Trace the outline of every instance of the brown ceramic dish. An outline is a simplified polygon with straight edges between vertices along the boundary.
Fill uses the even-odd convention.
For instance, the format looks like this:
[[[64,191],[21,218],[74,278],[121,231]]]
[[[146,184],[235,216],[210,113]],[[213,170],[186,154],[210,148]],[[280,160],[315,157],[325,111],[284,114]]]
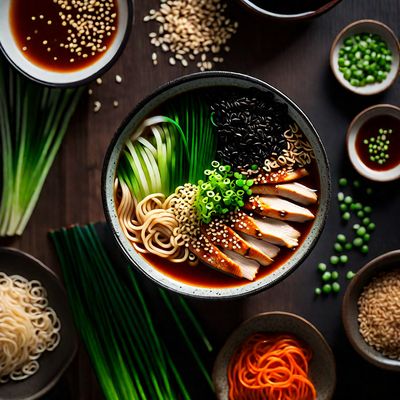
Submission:
[[[75,356],[78,346],[74,325],[68,306],[67,296],[61,283],[57,276],[41,262],[29,255],[16,249],[6,248],[0,248],[0,270],[8,275],[20,275],[30,280],[39,280],[47,290],[48,296],[49,304],[55,311],[61,322],[61,340],[57,348],[51,352],[46,352],[40,357],[39,361],[40,367],[37,373],[26,379],[18,382],[11,381],[4,384],[0,384],[0,400],[33,400],[43,396],[46,393],[56,384]]]
[[[390,88],[395,82],[398,76],[400,67],[400,45],[396,35],[391,28],[379,21],[368,19],[363,19],[351,23],[341,30],[334,40],[330,52],[330,65],[334,75],[341,85],[348,90],[354,93],[365,96],[378,94]],[[345,39],[353,35],[360,34],[362,33],[370,33],[379,35],[387,44],[392,53],[393,60],[391,70],[385,80],[379,83],[369,84],[365,86],[359,87],[352,86],[344,77],[338,66],[339,51],[342,46]]]
[[[334,356],[328,344],[320,332],[309,322],[301,317],[294,314],[283,312],[269,312],[258,314],[241,324],[230,336],[220,351],[215,362],[213,372],[213,382],[218,400],[228,400],[227,365],[237,347],[250,335],[257,332],[286,332],[294,335],[308,344],[311,348],[313,355],[310,365],[310,377],[315,386],[317,393],[317,400],[328,400],[333,397],[336,381],[335,363]]]
[[[400,249],[384,254],[374,259],[365,265],[353,278],[346,290],[343,301],[342,308],[342,320],[348,339],[355,350],[366,360],[377,367],[394,371],[400,371],[400,361],[387,358],[379,352],[367,344],[359,332],[358,315],[358,309],[357,302],[364,288],[371,280],[374,276],[380,272],[389,270],[395,266],[400,266]]]
[[[287,10],[276,10],[272,8],[267,8],[267,4],[271,1],[264,0],[265,5],[259,0],[239,0],[239,2],[251,11],[255,13],[272,19],[284,21],[289,21],[304,20],[313,18],[319,16],[328,11],[335,6],[343,0],[331,0],[319,1],[317,6],[312,6],[313,1],[309,1],[310,5],[303,9]],[[280,3],[282,0],[279,0]]]

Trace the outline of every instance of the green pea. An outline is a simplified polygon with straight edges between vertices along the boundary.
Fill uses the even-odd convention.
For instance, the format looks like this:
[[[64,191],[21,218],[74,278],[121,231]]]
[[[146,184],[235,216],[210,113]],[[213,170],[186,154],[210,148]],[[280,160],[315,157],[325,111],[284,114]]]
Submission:
[[[369,225],[369,224],[371,221],[369,217],[365,217],[364,219],[363,217],[362,224],[366,226]]]
[[[341,244],[339,243],[335,243],[334,246],[334,250],[337,252],[342,252],[343,250],[343,248]]]
[[[374,192],[373,191],[372,188],[367,188],[366,191],[367,194],[370,195]]]
[[[351,80],[350,78],[350,84],[355,87],[359,87],[360,85],[360,81],[357,79],[352,78]]]
[[[355,211],[356,209],[356,205],[357,204],[353,203],[351,204],[350,205],[350,210]]]
[[[341,205],[340,203],[339,209],[344,212],[345,211],[349,210],[348,209],[348,206],[346,204],[342,203]]]
[[[323,293],[327,294],[331,293],[332,290],[332,286],[329,284],[324,284],[322,288]]]
[[[364,243],[365,242],[368,242],[370,239],[370,234],[368,233],[366,233],[363,238]]]
[[[338,293],[340,290],[340,284],[338,282],[334,282],[331,286],[332,286],[332,289],[334,293]]]
[[[367,228],[369,231],[373,231],[374,230],[376,226],[375,223],[371,222],[367,227]]]
[[[353,247],[352,243],[346,243],[345,246],[346,251],[347,250],[351,250]]]
[[[350,272],[349,270],[346,274],[346,279],[350,280],[354,277],[355,273],[354,272],[350,270]]]
[[[346,212],[342,214],[342,218],[345,222],[346,221],[350,220],[351,216],[349,212]]]
[[[353,183],[353,184],[355,188],[359,188],[361,186],[361,182],[359,180],[355,180]]]
[[[327,269],[327,265],[324,263],[319,263],[317,267],[318,271],[323,272],[325,272]]]
[[[350,80],[351,79],[352,71],[350,69],[346,68],[343,72],[343,75],[346,80]]]
[[[316,296],[317,295],[321,295],[322,291],[321,288],[315,288],[314,292]]]
[[[251,166],[251,170],[257,170],[258,168],[259,167],[255,164],[254,164],[252,165]]]
[[[368,253],[369,249],[367,245],[363,245],[361,248],[361,253],[366,254]]]
[[[358,203],[355,203],[355,209],[358,210],[362,210],[362,208],[363,208],[361,203],[360,202],[356,202]]]
[[[343,234],[338,234],[337,237],[337,241],[340,243],[345,243],[346,241],[347,240],[345,235]]]
[[[344,202],[347,204],[351,204],[353,201],[352,197],[351,196],[347,196],[344,198]]]
[[[354,230],[358,230],[360,228],[360,224],[354,224],[353,227]]]
[[[343,254],[345,255],[341,255],[339,258],[341,263],[343,264],[347,263],[349,259],[347,255]]]
[[[330,263],[333,265],[335,265],[339,263],[339,257],[337,256],[331,256],[330,259]]]
[[[347,186],[348,182],[349,181],[345,178],[340,178],[339,181],[339,185],[343,187]]]
[[[367,231],[365,227],[363,226],[361,226],[361,227],[357,229],[356,234],[361,237],[365,235]]]
[[[327,271],[325,272],[324,272],[322,276],[322,280],[326,282],[330,280],[332,276],[331,272]]]
[[[339,192],[337,196],[338,200],[339,201],[343,201],[344,199],[344,194],[343,192]]]
[[[363,218],[365,215],[363,211],[361,210],[357,212],[357,217],[359,218]]]
[[[333,271],[331,274],[331,275],[332,280],[337,280],[339,276],[339,273],[337,271]]]
[[[358,237],[359,238],[355,238],[353,241],[353,245],[356,247],[361,247],[363,243],[363,239]]]
[[[372,208],[369,206],[365,206],[363,210],[364,210],[364,212],[369,214],[370,213],[372,212]]]

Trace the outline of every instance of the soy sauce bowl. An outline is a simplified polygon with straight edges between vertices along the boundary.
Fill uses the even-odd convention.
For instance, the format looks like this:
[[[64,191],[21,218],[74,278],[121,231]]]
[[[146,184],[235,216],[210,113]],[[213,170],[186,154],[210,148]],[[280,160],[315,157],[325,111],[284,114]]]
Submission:
[[[109,47],[100,58],[96,59],[94,62],[74,71],[57,71],[45,68],[33,62],[23,54],[22,50],[18,46],[13,33],[11,17],[11,7],[13,0],[2,0],[0,3],[0,48],[6,58],[17,70],[30,79],[47,86],[58,87],[71,87],[83,85],[95,79],[106,72],[116,61],[121,54],[127,42],[130,33],[133,20],[133,0],[115,0],[118,12],[118,23],[114,39]]]
[[[391,28],[379,21],[368,19],[364,19],[353,22],[342,29],[334,40],[330,52],[330,66],[338,82],[346,89],[354,93],[365,96],[378,94],[390,88],[394,83],[399,75],[400,61],[400,46],[397,37]],[[385,41],[392,54],[392,62],[391,69],[385,80],[360,87],[353,86],[344,78],[343,74],[339,69],[338,61],[339,57],[339,52],[348,37],[364,33],[370,33],[378,35]]]
[[[268,18],[283,21],[291,21],[304,20],[314,18],[323,14],[339,4],[343,0],[327,0],[322,2],[318,2],[319,5],[313,6],[311,1],[309,6],[301,10],[299,9],[286,10],[278,11],[270,7],[270,0],[239,0],[241,4],[251,11]],[[279,0],[279,2],[297,3],[292,0]]]
[[[360,129],[373,118],[381,116],[383,117],[388,116],[393,117],[399,120],[399,127],[400,125],[400,108],[396,106],[388,104],[380,104],[367,108],[357,115],[350,124],[347,132],[346,141],[348,156],[353,166],[359,174],[368,179],[378,182],[386,182],[395,180],[400,178],[400,163],[389,169],[373,169],[365,164],[365,163],[357,150],[358,136],[360,133]],[[394,135],[400,135],[400,131],[394,131]]]

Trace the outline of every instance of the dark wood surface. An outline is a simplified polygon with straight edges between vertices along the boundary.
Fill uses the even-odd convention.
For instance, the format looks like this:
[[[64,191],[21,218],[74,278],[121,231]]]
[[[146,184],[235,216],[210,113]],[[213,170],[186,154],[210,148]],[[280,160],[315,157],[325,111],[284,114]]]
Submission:
[[[286,25],[260,18],[250,14],[232,1],[232,14],[240,23],[239,31],[231,43],[232,51],[226,57],[222,69],[243,72],[264,80],[284,92],[300,106],[310,118],[322,138],[330,160],[334,195],[326,228],[313,252],[298,270],[283,282],[268,291],[246,299],[213,303],[202,301],[190,301],[198,312],[217,348],[221,346],[233,328],[245,319],[259,312],[273,310],[283,310],[298,313],[314,323],[323,333],[333,348],[337,362],[338,381],[335,399],[400,399],[399,376],[368,365],[352,350],[344,334],[340,317],[342,291],[337,297],[314,299],[313,290],[320,282],[315,265],[320,261],[326,261],[331,253],[335,236],[342,230],[335,197],[337,177],[353,176],[345,151],[345,130],[354,115],[367,106],[379,103],[399,104],[400,86],[398,81],[386,94],[367,98],[356,96],[342,89],[335,80],[329,68],[329,46],[340,29],[352,21],[363,18],[374,18],[388,24],[399,34],[400,0],[344,0],[339,6],[316,20]],[[59,271],[56,258],[47,236],[48,230],[77,222],[83,224],[104,219],[100,193],[100,180],[103,158],[107,147],[115,131],[123,119],[139,100],[170,79],[195,71],[195,67],[170,67],[164,57],[155,69],[150,62],[152,50],[147,36],[153,26],[141,22],[145,14],[158,0],[138,0],[136,6],[135,22],[128,45],[118,62],[103,78],[104,83],[100,86],[92,83],[93,95],[83,100],[49,176],[38,205],[23,237],[6,243],[31,253],[55,270]],[[351,256],[349,264],[354,271],[379,254],[400,247],[399,184],[376,186],[372,202],[374,207],[373,217],[378,226],[367,256]],[[66,376],[47,398],[55,399],[91,400],[102,398],[83,348]],[[102,110],[97,114],[92,111],[94,99],[102,101]],[[124,80],[121,85],[114,83],[115,74],[120,74]],[[119,108],[113,108],[112,101],[119,100]]]

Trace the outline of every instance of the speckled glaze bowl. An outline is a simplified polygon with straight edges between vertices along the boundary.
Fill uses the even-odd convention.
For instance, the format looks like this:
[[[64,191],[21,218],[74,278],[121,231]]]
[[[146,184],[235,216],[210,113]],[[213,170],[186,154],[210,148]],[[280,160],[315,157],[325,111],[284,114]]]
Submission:
[[[185,76],[163,86],[140,103],[136,107],[122,124],[115,135],[110,145],[103,165],[102,188],[103,205],[107,221],[119,246],[131,264],[161,286],[181,294],[202,298],[212,299],[233,298],[255,293],[270,287],[286,277],[298,267],[314,246],[323,229],[329,207],[330,189],[330,178],[328,161],[321,141],[315,129],[309,120],[299,107],[286,96],[270,85],[260,80],[241,74],[230,72],[204,72]],[[119,224],[114,197],[114,183],[118,161],[125,143],[132,133],[148,115],[162,104],[177,95],[194,90],[217,87],[255,88],[264,92],[271,92],[277,100],[287,104],[290,117],[296,122],[305,135],[312,146],[315,154],[320,180],[319,208],[311,230],[301,245],[292,256],[281,266],[269,275],[261,279],[234,287],[224,288],[202,287],[194,286],[172,278],[162,273],[145,260],[139,255],[125,236]]]
[[[241,324],[230,336],[220,351],[215,362],[213,370],[213,382],[218,400],[228,400],[228,393],[227,366],[232,356],[239,345],[248,337],[252,334],[257,332],[274,333],[289,333],[304,341],[311,348],[313,355],[310,364],[310,378],[316,388],[317,394],[317,400],[330,400],[333,396],[336,384],[336,372],[334,356],[330,347],[320,332],[311,323],[299,316],[294,314],[283,312],[268,312],[258,314]]]
[[[393,371],[400,372],[400,361],[388,358],[372,347],[367,343],[359,332],[358,313],[358,300],[365,286],[369,284],[372,278],[381,272],[388,271],[395,267],[400,267],[400,250],[396,250],[384,254],[370,261],[360,270],[356,274],[352,279],[346,290],[343,300],[342,307],[342,320],[346,334],[353,348],[368,362],[380,368]]]

